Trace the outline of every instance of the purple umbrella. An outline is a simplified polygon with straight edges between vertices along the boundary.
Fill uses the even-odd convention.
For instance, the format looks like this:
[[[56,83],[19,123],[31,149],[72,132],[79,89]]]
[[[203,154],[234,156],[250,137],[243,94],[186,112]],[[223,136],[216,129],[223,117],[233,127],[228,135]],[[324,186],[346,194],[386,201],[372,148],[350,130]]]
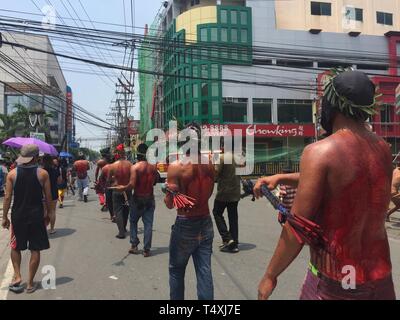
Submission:
[[[14,137],[9,139],[2,143],[5,145],[11,147],[20,149],[21,148],[25,145],[29,144],[33,144],[38,146],[40,151],[44,153],[48,154],[52,156],[57,156],[58,154],[57,150],[54,147],[54,146],[42,141],[35,138],[18,137]]]

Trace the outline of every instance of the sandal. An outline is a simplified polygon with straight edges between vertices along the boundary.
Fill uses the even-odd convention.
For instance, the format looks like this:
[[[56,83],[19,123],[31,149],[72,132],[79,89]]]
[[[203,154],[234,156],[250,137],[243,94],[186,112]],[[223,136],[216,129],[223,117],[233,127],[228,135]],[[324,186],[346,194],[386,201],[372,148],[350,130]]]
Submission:
[[[25,286],[21,285],[21,281],[14,283],[9,285],[9,291],[10,291],[17,294],[20,293],[22,293],[24,291],[24,287]]]
[[[33,287],[29,288],[26,289],[26,293],[29,294],[31,294],[35,292],[38,288],[37,284],[34,284]]]

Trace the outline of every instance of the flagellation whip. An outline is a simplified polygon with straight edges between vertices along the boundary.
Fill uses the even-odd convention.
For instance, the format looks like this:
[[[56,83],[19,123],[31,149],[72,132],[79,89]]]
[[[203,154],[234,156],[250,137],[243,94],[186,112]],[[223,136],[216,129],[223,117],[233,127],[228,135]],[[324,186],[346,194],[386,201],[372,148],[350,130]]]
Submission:
[[[196,199],[189,196],[181,193],[177,191],[174,191],[169,188],[164,184],[162,188],[163,193],[172,195],[173,199],[173,207],[176,209],[182,209],[186,211],[190,210],[190,209],[194,208],[196,201]]]
[[[323,234],[322,228],[317,224],[310,220],[300,216],[293,214],[288,210],[284,206],[276,196],[264,185],[261,188],[261,192],[277,211],[278,209],[280,213],[278,219],[278,220],[281,225],[285,225],[287,223],[288,227],[301,245],[305,243],[314,248],[323,250],[327,252],[329,247],[327,238]],[[244,193],[241,197],[252,195],[254,200],[254,183],[250,180],[242,180]]]

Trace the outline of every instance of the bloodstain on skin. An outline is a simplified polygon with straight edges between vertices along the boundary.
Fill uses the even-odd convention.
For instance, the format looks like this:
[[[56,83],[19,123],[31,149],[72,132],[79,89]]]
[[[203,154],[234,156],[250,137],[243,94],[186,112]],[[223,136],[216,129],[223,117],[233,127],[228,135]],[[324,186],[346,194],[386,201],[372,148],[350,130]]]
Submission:
[[[117,185],[122,185],[124,186],[129,184],[130,178],[130,169],[132,165],[129,161],[125,160],[119,160],[113,164],[113,168],[115,180]]]
[[[330,253],[323,253],[311,248],[311,260],[320,272],[332,279],[340,281],[346,274],[342,274],[342,268],[347,265],[353,266],[356,271],[356,283],[359,284],[385,278],[391,273],[391,266],[389,245],[385,225],[386,212],[390,199],[391,165],[390,153],[386,144],[383,140],[370,134],[366,138],[348,131],[343,131],[337,133],[329,138],[335,146],[336,153],[335,157],[329,164],[336,176],[327,176],[327,189],[320,212],[315,218],[316,222],[322,227],[330,244]]]

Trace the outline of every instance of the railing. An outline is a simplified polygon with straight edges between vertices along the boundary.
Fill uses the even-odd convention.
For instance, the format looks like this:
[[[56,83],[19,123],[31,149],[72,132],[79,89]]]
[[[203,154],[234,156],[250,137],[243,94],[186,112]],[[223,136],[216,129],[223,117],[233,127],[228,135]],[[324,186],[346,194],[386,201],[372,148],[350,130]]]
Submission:
[[[290,162],[290,165],[285,161],[281,162],[268,162],[256,163],[254,167],[253,175],[257,176],[272,175],[276,174],[281,173],[283,169],[289,167],[295,172],[299,172],[299,163],[298,161],[294,162],[294,161]]]

